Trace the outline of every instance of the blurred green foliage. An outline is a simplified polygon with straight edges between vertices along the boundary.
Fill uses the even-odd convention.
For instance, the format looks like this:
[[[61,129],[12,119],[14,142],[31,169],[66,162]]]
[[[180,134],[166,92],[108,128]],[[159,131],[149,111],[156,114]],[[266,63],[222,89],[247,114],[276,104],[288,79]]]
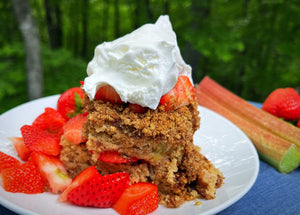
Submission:
[[[79,85],[79,81],[84,79],[86,75],[86,65],[93,56],[95,46],[105,41],[109,41],[130,32],[145,23],[154,23],[161,14],[169,14],[176,36],[185,61],[193,67],[193,74],[194,82],[197,83],[207,74],[227,88],[246,99],[262,102],[269,93],[276,88],[283,87],[300,87],[300,5],[298,0],[244,0],[240,1],[232,0],[109,0],[51,0],[31,0],[32,13],[38,26],[42,49],[42,60],[44,76],[44,96],[61,93],[68,88]],[[27,101],[25,62],[23,43],[12,9],[11,1],[0,1],[0,113]],[[44,2],[51,2],[49,11],[52,16],[54,23],[53,28],[62,32],[56,31],[57,45],[50,44],[54,33],[49,33],[46,7]]]

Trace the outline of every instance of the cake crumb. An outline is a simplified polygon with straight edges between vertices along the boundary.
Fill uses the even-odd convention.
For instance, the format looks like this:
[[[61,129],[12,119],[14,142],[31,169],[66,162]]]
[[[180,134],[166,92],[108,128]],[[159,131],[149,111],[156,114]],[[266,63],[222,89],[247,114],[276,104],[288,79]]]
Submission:
[[[196,201],[195,204],[197,206],[202,205],[202,202],[198,201]]]

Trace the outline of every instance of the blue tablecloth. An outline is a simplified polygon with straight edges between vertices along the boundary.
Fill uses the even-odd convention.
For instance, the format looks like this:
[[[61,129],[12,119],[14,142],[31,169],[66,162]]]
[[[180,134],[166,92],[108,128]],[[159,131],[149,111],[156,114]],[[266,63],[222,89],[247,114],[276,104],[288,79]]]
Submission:
[[[242,198],[237,202],[228,208],[218,214],[219,215],[254,215],[261,214],[268,215],[287,214],[291,214],[295,215],[300,214],[300,167],[293,172],[288,174],[282,174],[266,163],[260,160],[260,168],[258,177],[255,183],[248,193]],[[0,215],[14,215],[16,214],[5,208],[0,206]],[[256,103],[251,103],[256,106],[260,108],[260,104]]]

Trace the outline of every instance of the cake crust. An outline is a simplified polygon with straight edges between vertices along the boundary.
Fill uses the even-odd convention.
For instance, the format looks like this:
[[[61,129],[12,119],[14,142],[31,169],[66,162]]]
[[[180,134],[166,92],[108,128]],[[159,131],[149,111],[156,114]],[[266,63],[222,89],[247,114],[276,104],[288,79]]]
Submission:
[[[119,105],[113,104],[99,100],[94,100],[90,101],[86,96],[84,100],[85,111],[89,113],[88,118],[88,122],[84,132],[87,137],[88,141],[84,144],[75,147],[71,145],[62,137],[62,151],[60,157],[72,177],[79,173],[85,166],[94,165],[102,175],[118,172],[127,172],[130,176],[132,183],[137,182],[151,182],[157,184],[159,192],[160,203],[168,207],[178,207],[186,201],[192,200],[198,198],[207,199],[211,199],[215,198],[216,189],[222,185],[223,177],[222,173],[209,161],[200,152],[200,148],[193,144],[193,138],[194,132],[200,127],[200,120],[196,102],[192,102],[190,105],[181,107],[171,112],[164,111],[164,108],[159,106],[156,110],[148,109],[144,114],[132,112],[127,104]],[[105,151],[117,151],[121,155],[127,157],[136,157],[139,161],[130,163],[120,164],[106,163],[102,161],[98,160],[99,154]]]

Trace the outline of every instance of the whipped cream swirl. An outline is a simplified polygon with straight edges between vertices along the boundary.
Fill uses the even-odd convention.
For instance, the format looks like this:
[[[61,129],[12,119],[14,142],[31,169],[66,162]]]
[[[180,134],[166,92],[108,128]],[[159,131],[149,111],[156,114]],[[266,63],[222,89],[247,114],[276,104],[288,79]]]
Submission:
[[[175,85],[179,75],[187,75],[192,82],[191,73],[191,67],[185,63],[181,56],[180,51],[177,44],[176,35],[173,30],[168,16],[160,16],[155,24],[145,24],[131,33],[117,39],[111,42],[105,42],[97,46],[95,50],[93,59],[89,63],[87,69],[88,77],[85,78],[83,88],[92,101],[97,91],[100,87],[108,84],[114,88],[119,95],[122,101],[140,105],[144,107],[148,107],[152,109],[156,109],[159,103],[161,96],[169,92]]]

